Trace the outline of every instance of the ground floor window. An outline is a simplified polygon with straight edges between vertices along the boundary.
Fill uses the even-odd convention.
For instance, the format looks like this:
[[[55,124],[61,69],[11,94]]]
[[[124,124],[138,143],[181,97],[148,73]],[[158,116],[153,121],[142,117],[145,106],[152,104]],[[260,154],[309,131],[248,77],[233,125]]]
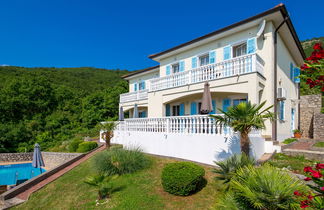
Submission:
[[[234,99],[233,102],[233,106],[236,106],[241,103],[244,102],[245,102],[246,104],[247,100],[246,98],[241,98],[243,99]]]
[[[147,117],[146,112],[147,111],[139,111],[139,118],[146,118]]]
[[[172,108],[172,116],[180,116],[180,105],[173,105]]]

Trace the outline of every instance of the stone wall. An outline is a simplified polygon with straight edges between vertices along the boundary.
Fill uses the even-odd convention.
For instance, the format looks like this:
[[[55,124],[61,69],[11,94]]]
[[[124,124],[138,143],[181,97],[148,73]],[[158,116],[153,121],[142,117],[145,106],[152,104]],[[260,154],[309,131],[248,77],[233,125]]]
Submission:
[[[324,115],[323,113],[319,113],[314,115],[314,139],[323,140],[324,140]]]
[[[309,95],[301,96],[300,99],[300,128],[303,132],[303,137],[310,138],[317,138],[324,135],[323,133],[324,131],[320,129],[324,127],[322,119],[324,114],[321,114],[321,110],[322,102],[321,94],[317,94],[319,95]]]
[[[42,152],[42,154],[46,169],[49,170],[70,160],[82,154],[80,153],[69,153],[49,152]],[[33,154],[32,152],[30,153],[0,153],[0,163],[11,162],[31,161],[32,161]]]

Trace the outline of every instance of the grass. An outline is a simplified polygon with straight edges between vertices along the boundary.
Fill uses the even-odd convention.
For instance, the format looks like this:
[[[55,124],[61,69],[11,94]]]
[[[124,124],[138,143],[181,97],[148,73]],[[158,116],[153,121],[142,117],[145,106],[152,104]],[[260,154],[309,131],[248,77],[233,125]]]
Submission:
[[[313,145],[315,147],[324,147],[324,142],[318,142]]]
[[[281,143],[285,144],[289,144],[298,140],[295,138],[289,138],[287,139],[286,139]]]
[[[112,198],[106,203],[96,207],[95,201],[97,197],[96,189],[83,182],[85,178],[93,173],[89,160],[81,164],[77,167],[35,193],[31,195],[28,201],[14,208],[15,209],[105,209],[169,209],[209,209],[214,206],[216,198],[220,196],[222,184],[214,179],[215,174],[211,172],[213,168],[204,166],[206,173],[205,177],[209,183],[200,191],[193,195],[185,197],[177,196],[172,195],[163,191],[160,175],[163,167],[166,163],[175,162],[175,160],[163,158],[151,157],[152,161],[152,166],[148,169],[143,170],[132,174],[126,174],[119,177],[113,181],[117,191],[112,194]]]
[[[312,166],[317,162],[315,161],[306,159],[304,156],[291,156],[280,153],[278,153],[274,155],[271,160],[270,160],[267,162],[274,166],[280,168],[285,168],[295,173],[303,174],[303,170],[305,166]]]

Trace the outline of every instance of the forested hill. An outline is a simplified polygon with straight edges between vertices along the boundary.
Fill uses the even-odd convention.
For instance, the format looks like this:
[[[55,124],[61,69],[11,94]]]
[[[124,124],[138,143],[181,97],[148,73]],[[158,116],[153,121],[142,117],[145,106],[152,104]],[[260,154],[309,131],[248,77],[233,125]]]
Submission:
[[[94,91],[101,90],[105,88],[110,87],[122,80],[121,79],[121,76],[129,72],[125,70],[110,70],[94,68],[90,67],[70,68],[30,68],[10,66],[0,66],[0,89],[4,85],[7,80],[23,78],[27,76],[32,76],[37,77],[42,76],[46,78],[50,83],[57,85],[63,85],[74,89],[78,91],[83,91],[86,93],[91,93]]]
[[[302,41],[302,46],[304,50],[307,57],[309,57],[313,50],[313,45],[316,43],[322,43],[323,45],[324,41],[324,37],[318,37],[320,38],[315,38],[309,39]]]
[[[36,142],[40,144],[43,150],[64,151],[68,142],[74,138],[82,138],[85,136],[92,136],[99,133],[94,129],[98,122],[106,120],[114,120],[118,115],[118,111],[119,95],[128,91],[128,84],[120,77],[128,72],[119,70],[108,70],[92,68],[27,68],[20,67],[6,66],[0,68],[0,152],[20,152],[31,151]]]

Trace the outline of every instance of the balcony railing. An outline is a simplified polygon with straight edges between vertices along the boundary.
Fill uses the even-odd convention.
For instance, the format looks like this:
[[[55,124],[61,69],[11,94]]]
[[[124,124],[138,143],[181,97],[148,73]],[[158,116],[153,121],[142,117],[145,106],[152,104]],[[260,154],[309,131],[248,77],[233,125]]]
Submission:
[[[134,92],[125,93],[120,95],[120,103],[122,103],[134,101],[139,100],[143,100],[148,98],[148,89],[143,89],[145,90],[141,90]]]
[[[206,81],[229,77],[231,76],[240,75],[252,72],[260,72],[263,76],[263,71],[264,61],[258,55],[254,53],[238,57],[228,60],[214,64],[212,64],[193,69],[186,71],[177,73],[163,77],[153,79],[149,80],[149,91],[155,91],[187,85]]]
[[[216,135],[229,136],[234,134],[232,129],[230,127],[226,127],[220,124],[216,124],[214,118],[206,115],[191,115],[189,116],[163,117],[159,118],[139,118],[127,119],[123,121],[118,122],[116,129],[116,131],[135,132],[145,132],[160,133],[171,134],[169,133],[188,135]],[[255,136],[261,136],[260,132],[254,130],[249,134]]]

